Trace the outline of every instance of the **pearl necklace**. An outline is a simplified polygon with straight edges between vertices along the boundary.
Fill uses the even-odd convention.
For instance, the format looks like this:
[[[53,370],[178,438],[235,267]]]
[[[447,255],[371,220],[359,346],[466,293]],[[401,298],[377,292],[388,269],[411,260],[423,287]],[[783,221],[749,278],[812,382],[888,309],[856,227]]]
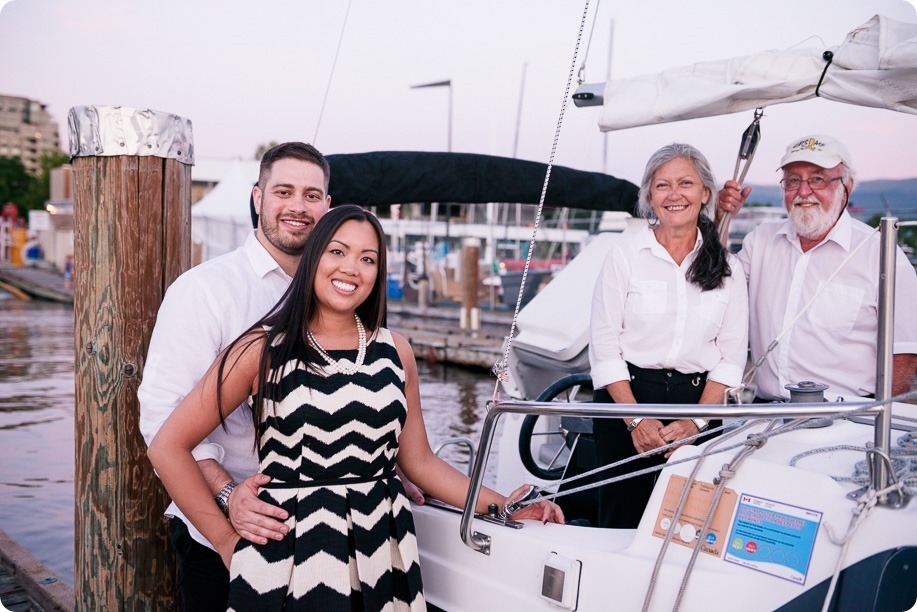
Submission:
[[[328,369],[335,373],[347,375],[352,375],[356,373],[363,364],[365,359],[367,344],[366,330],[358,316],[354,314],[359,338],[358,343],[358,350],[356,360],[352,366],[348,366],[342,365],[340,361],[333,359],[323,347],[319,344],[310,330],[307,330],[307,337],[309,342],[316,350],[319,354],[328,364]]]

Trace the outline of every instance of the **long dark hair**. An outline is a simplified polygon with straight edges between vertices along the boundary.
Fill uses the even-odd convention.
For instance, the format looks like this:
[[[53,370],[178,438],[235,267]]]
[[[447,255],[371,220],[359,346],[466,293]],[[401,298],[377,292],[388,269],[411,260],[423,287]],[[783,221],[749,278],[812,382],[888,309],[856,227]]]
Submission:
[[[321,359],[316,351],[306,340],[308,325],[318,310],[314,287],[316,272],[321,258],[338,229],[346,222],[353,220],[369,223],[375,232],[379,243],[378,270],[376,281],[368,297],[355,309],[370,336],[383,325],[386,311],[386,243],[384,231],[376,216],[355,205],[343,205],[331,209],[319,219],[306,243],[302,257],[291,284],[275,306],[269,312],[229,345],[221,357],[218,368],[217,403],[221,423],[225,426],[220,408],[222,404],[221,389],[229,353],[241,343],[244,350],[257,340],[264,339],[265,343],[261,356],[257,381],[258,392],[252,406],[253,418],[257,433],[255,444],[263,432],[263,413],[266,385],[279,383],[280,370],[271,365],[303,363],[314,372]]]
[[[661,148],[652,155],[647,163],[640,189],[638,211],[642,216],[652,221],[655,217],[651,202],[651,185],[654,175],[660,167],[677,158],[684,158],[692,163],[699,175],[704,186],[710,193],[709,200],[703,204],[698,220],[698,228],[701,233],[702,245],[694,261],[686,272],[686,279],[704,291],[716,289],[722,286],[725,278],[732,274],[728,261],[726,248],[720,243],[718,232],[709,212],[714,204],[717,185],[708,161],[700,151],[691,145],[680,143],[674,143]]]

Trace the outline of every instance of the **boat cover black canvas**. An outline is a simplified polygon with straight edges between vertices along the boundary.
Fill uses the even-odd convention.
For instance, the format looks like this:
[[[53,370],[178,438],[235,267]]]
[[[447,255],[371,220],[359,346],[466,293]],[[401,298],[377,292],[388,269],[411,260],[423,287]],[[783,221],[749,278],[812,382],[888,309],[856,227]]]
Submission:
[[[538,204],[547,167],[542,163],[480,154],[421,152],[371,152],[356,154],[335,154],[327,156],[332,168],[330,191],[333,204],[353,203],[364,206],[382,206],[397,203],[486,203],[490,202]],[[634,212],[638,189],[633,183],[598,172],[583,171],[554,165],[545,201],[548,207],[566,207],[589,210]]]

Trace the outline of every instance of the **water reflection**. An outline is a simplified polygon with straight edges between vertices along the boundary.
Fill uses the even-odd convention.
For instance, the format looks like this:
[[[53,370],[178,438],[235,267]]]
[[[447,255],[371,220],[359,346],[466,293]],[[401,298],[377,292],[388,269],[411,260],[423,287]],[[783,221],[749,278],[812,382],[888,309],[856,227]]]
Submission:
[[[25,302],[8,298],[0,300],[0,527],[69,583],[73,580],[74,487],[73,478],[74,453],[73,418],[74,389],[73,374],[73,311],[71,307],[34,301]]]
[[[74,504],[74,382],[73,307],[35,301],[26,302],[0,297],[0,527],[68,583],[73,584]],[[477,442],[486,408],[485,403],[492,397],[494,382],[488,373],[419,362],[419,371],[422,405],[431,446],[453,437],[466,436]],[[465,473],[468,465],[468,452],[464,447],[452,445],[443,449],[441,456]],[[489,484],[495,479],[495,462],[491,461],[487,474]]]
[[[486,371],[452,367],[441,364],[430,364],[418,362],[421,398],[425,422],[431,444],[434,448],[444,440],[455,437],[467,437],[474,441],[477,448],[486,411],[486,404],[493,396],[494,380]],[[461,445],[451,445],[442,449],[439,455],[466,474],[469,461],[468,449]],[[498,427],[485,475],[485,483],[492,486],[496,478],[496,463],[492,455],[497,447],[500,431]]]

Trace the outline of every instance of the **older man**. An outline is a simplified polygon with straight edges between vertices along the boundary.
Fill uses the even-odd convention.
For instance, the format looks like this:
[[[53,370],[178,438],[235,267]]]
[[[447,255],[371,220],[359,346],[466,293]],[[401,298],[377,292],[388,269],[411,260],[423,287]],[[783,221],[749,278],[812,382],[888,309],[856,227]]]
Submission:
[[[854,184],[853,166],[847,149],[833,137],[818,135],[801,138],[789,145],[781,162],[784,205],[789,217],[786,221],[763,224],[745,237],[740,255],[749,284],[751,354],[754,361],[767,354],[756,374],[756,399],[770,402],[790,397],[784,386],[806,380],[828,384],[828,398],[874,397],[876,389],[876,366],[880,244],[871,227],[852,218],[845,209]],[[917,275],[899,248],[896,263],[896,315],[894,325],[893,394],[908,391],[917,367],[917,321],[910,309],[917,301]],[[738,211],[752,190],[730,180],[718,194],[718,213]],[[771,343],[788,328],[787,332],[772,349]],[[870,241],[853,254],[864,241]]]

